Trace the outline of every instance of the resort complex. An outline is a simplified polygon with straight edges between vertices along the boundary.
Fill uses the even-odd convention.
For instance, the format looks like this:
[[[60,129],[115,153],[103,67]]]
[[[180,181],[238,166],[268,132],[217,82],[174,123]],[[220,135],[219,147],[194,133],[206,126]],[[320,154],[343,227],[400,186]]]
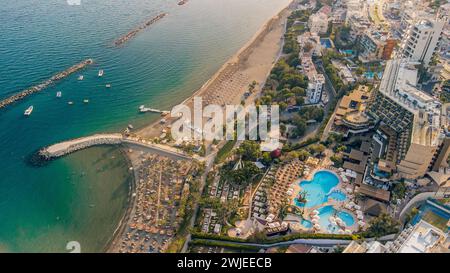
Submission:
[[[34,176],[45,175],[47,183],[24,185],[32,193],[19,195],[33,200],[44,199],[40,193],[52,185],[51,193],[70,203],[52,210],[41,230],[59,230],[55,242],[67,232],[74,238],[67,241],[88,245],[85,252],[139,253],[450,253],[450,50],[450,4],[445,1],[413,0],[295,0],[264,7],[272,1],[253,1],[262,7],[233,15],[245,21],[260,20],[239,30],[221,13],[234,5],[222,0],[210,15],[213,4],[194,1],[168,1],[134,28],[117,28],[121,33],[108,48],[94,49],[92,54],[106,50],[113,56],[155,50],[146,57],[126,57],[123,63],[107,66],[104,58],[87,59],[40,84],[0,100],[0,111],[20,117],[25,125],[42,114],[43,104],[68,98],[68,102],[51,107],[65,112],[54,117],[55,122],[64,119],[57,131],[50,129],[52,136],[47,139],[43,136],[51,126],[42,120],[34,124],[33,144],[23,144],[25,150],[6,149],[2,155],[20,160],[28,171],[22,180],[34,180]],[[5,124],[5,146],[15,145],[28,135],[28,127],[18,127],[19,134],[6,135],[15,121]],[[143,64],[134,76],[126,75],[116,83],[108,76],[122,74],[116,70],[131,63]],[[34,237],[27,242],[3,244],[0,229],[0,251],[25,247],[36,247],[40,241]],[[10,237],[35,236],[13,221]],[[81,99],[64,90],[70,83],[77,92],[91,91]],[[97,99],[99,104],[117,103],[102,112],[93,111]],[[13,106],[26,99],[34,102],[17,112]],[[230,51],[248,38],[253,37],[232,57]],[[109,221],[106,228],[85,238],[83,234],[102,228],[101,224]],[[46,90],[57,84],[58,90],[51,96],[44,96]],[[35,251],[62,252],[59,245]],[[211,25],[212,30],[200,27],[198,18]],[[54,198],[39,207],[50,210]],[[226,34],[234,37],[230,45],[224,43]],[[83,219],[67,225],[72,215]],[[71,117],[71,110],[79,112],[80,120]],[[163,42],[151,35],[168,35]],[[136,13],[149,10],[147,2]],[[195,36],[203,31],[217,36]],[[26,211],[19,220],[34,216]],[[150,78],[145,84],[137,85],[142,78]],[[65,186],[70,187],[70,194],[62,191]],[[10,171],[15,168],[7,166],[0,170]],[[33,207],[20,203],[16,208]],[[95,113],[102,117],[91,122]],[[184,21],[195,15],[197,21]],[[58,60],[54,67],[65,67]],[[205,137],[212,130],[214,139]],[[186,33],[185,25],[195,34]],[[65,244],[62,251],[73,249]],[[98,166],[105,159],[109,164]],[[82,71],[69,83],[63,84]]]

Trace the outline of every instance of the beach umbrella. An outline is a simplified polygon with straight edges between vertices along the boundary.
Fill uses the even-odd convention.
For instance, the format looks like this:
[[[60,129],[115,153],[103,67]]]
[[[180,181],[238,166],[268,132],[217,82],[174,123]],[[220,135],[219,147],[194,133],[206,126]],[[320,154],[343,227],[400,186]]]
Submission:
[[[361,220],[364,218],[363,215],[357,215],[357,217],[360,221]]]
[[[313,219],[310,221],[314,224],[318,224],[319,220],[317,219]]]
[[[362,209],[361,208],[361,206],[357,205],[355,205],[355,209],[358,210]]]
[[[319,211],[315,209],[315,210],[312,211],[312,214],[316,215],[319,214]]]
[[[358,225],[362,227],[365,226],[365,222],[364,222],[360,220],[359,222],[358,220]]]
[[[321,229],[319,228],[321,228],[319,224],[314,224],[313,228],[314,226],[314,229],[319,230]]]

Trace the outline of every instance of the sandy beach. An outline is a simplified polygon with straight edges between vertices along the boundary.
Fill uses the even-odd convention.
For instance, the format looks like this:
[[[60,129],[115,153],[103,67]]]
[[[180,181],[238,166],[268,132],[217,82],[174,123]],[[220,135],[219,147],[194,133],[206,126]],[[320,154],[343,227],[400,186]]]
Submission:
[[[215,104],[223,106],[229,104],[240,104],[244,94],[248,89],[248,85],[255,81],[259,84],[255,87],[258,93],[261,89],[260,83],[264,83],[272,68],[279,56],[283,42],[283,36],[285,32],[285,22],[290,13],[289,6],[280,11],[277,15],[268,20],[246,45],[233,56],[199,89],[182,103],[188,106],[192,107],[194,97],[202,97],[204,105]],[[140,137],[151,138],[161,135],[161,130],[176,119],[166,118],[167,124],[162,124],[160,119],[150,125],[139,130],[137,133]]]
[[[239,104],[244,94],[248,89],[249,84],[255,81],[260,84],[264,83],[272,68],[280,54],[283,43],[283,36],[285,32],[285,22],[290,13],[289,6],[282,10],[275,16],[268,20],[257,33],[253,36],[251,40],[233,56],[198,90],[182,103],[192,108],[194,96],[199,96],[203,98],[204,105],[213,104],[223,105],[230,104]],[[122,237],[130,223],[131,212],[135,211],[136,201],[134,197],[130,197],[129,208],[124,218],[121,222],[114,237],[108,246],[108,252],[118,252],[119,243]],[[152,138],[160,135],[162,130],[175,120],[165,117],[167,122],[163,124],[161,118],[150,125],[143,128],[136,132],[137,136],[144,138]],[[135,173],[134,179],[137,181],[139,176],[136,171],[141,169],[139,157],[135,158],[133,154],[127,153]],[[256,91],[250,99],[258,95],[261,89],[261,85],[256,85]]]

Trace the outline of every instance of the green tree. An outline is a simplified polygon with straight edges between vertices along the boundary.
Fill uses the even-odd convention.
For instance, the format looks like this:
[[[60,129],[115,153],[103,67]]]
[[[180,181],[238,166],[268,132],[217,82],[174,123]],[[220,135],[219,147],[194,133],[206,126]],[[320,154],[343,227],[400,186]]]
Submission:
[[[322,155],[323,151],[324,152],[326,148],[323,144],[312,144],[309,148],[311,153],[317,155]]]
[[[399,224],[397,221],[392,218],[389,214],[385,213],[384,213],[379,216],[379,217],[372,219],[369,223],[369,227],[366,232],[366,236],[369,237],[373,237],[378,238],[380,237],[398,232]]]
[[[259,143],[255,141],[247,140],[246,139],[240,146],[237,151],[239,155],[241,155],[243,160],[250,161],[255,161],[261,156],[261,152]]]
[[[300,150],[298,150],[299,159],[302,161],[304,161],[310,156],[312,155],[306,150],[302,149]]]

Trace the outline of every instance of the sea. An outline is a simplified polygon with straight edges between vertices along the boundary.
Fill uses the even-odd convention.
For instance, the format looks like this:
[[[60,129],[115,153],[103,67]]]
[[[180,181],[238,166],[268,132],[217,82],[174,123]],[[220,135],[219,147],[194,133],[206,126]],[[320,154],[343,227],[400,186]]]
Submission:
[[[233,55],[253,37],[266,21],[287,5],[291,0],[191,0],[179,7],[177,0],[18,0],[1,2],[0,10],[0,100],[43,81],[55,74],[87,58],[93,58],[96,63],[38,93],[0,110],[0,252],[70,252],[66,248],[68,242],[79,242],[82,252],[104,252],[126,210],[132,174],[127,160],[119,149],[114,147],[96,147],[77,152],[39,167],[29,164],[28,157],[39,149],[57,142],[98,133],[123,131],[130,123],[137,129],[156,120],[157,114],[138,114],[139,105],[166,110],[181,102],[200,87]],[[167,12],[168,16],[141,32],[123,46],[115,47],[114,40],[162,12]],[[31,116],[26,117],[22,114],[31,105],[35,108]],[[104,77],[98,77],[99,69],[104,69]],[[55,97],[58,91],[62,92],[62,98]],[[85,76],[81,82],[77,79],[79,75]],[[83,103],[86,98],[90,103]]]

